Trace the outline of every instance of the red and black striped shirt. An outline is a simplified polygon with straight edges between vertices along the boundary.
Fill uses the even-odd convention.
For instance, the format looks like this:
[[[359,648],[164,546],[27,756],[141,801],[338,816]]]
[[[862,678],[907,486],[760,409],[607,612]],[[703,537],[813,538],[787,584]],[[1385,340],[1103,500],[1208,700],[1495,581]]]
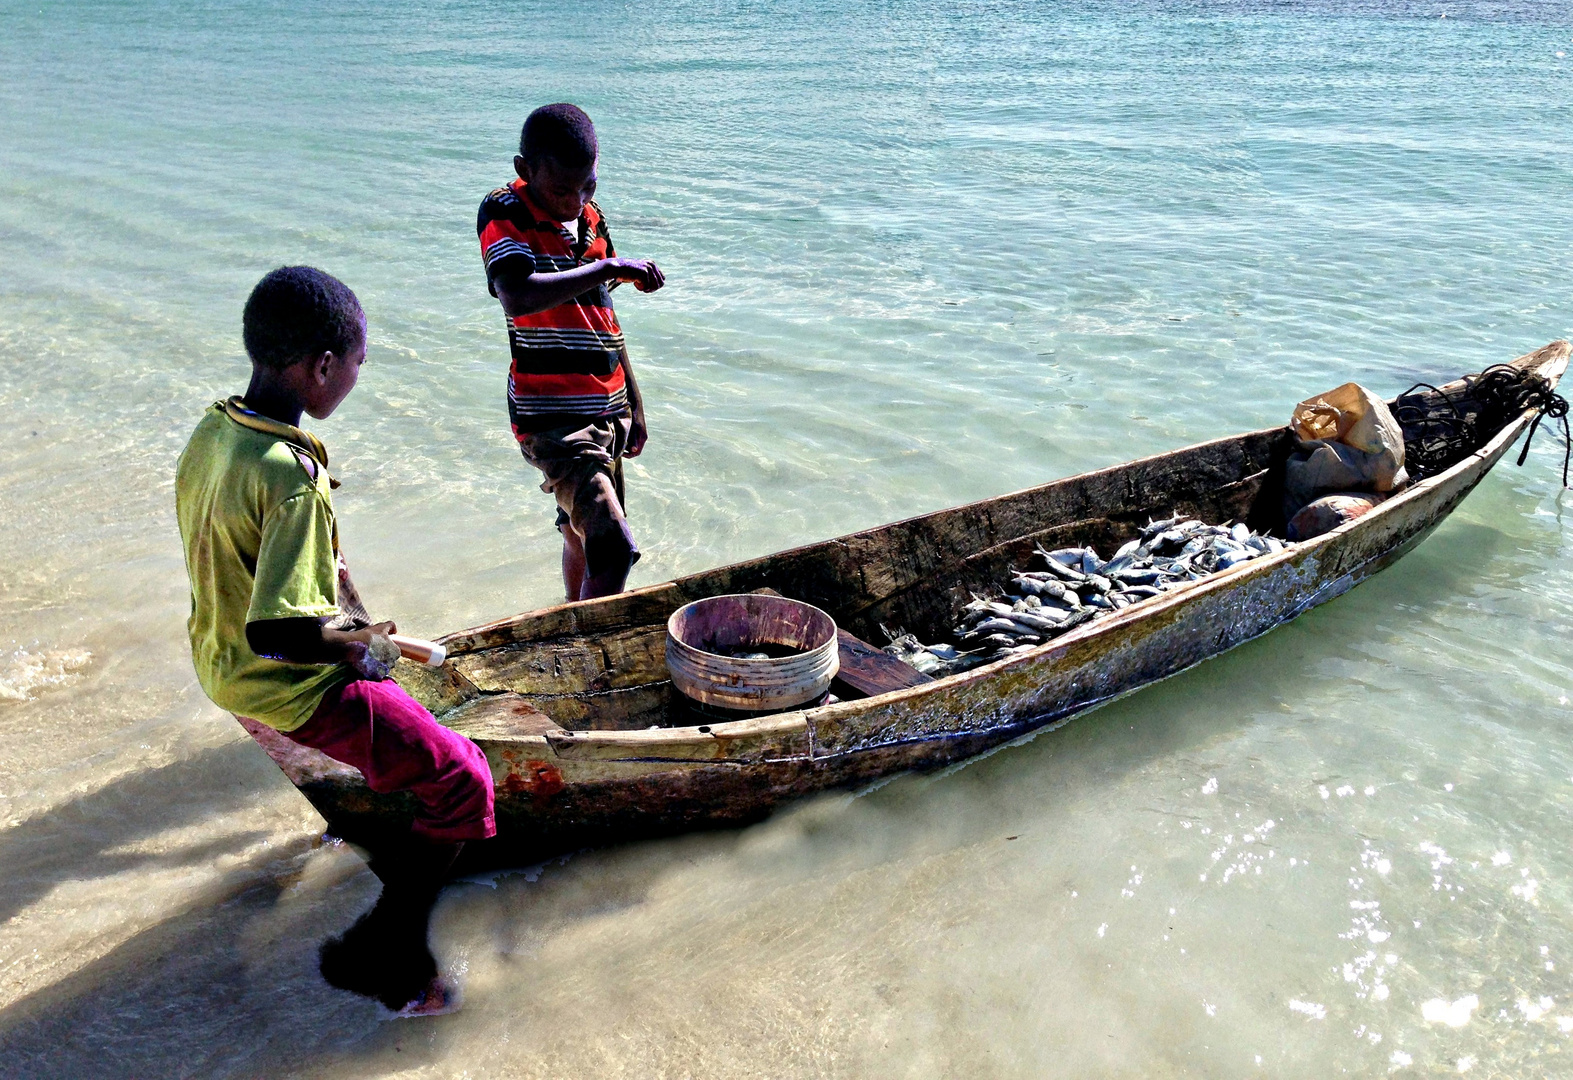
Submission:
[[[508,391],[509,411],[516,436],[572,423],[575,419],[620,416],[627,412],[626,382],[621,361],[625,342],[606,285],[600,286],[543,312],[507,318],[512,356]],[[559,272],[616,254],[597,204],[588,203],[577,222],[577,237],[532,202],[522,180],[492,191],[480,205],[477,227],[489,288],[494,297],[499,275]]]

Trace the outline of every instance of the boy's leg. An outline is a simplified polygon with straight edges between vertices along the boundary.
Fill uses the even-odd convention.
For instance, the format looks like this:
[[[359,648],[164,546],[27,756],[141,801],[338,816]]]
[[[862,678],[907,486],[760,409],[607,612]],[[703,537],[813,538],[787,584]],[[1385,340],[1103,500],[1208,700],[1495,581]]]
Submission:
[[[581,539],[585,570],[579,600],[611,595],[624,591],[628,574],[640,555],[624,514],[621,495],[621,459],[616,459],[609,466],[587,467],[574,477],[572,484],[561,484],[557,489],[560,498],[568,496],[570,522],[565,534],[570,532]]]
[[[622,592],[630,569],[640,556],[625,518],[621,455],[629,437],[630,421],[626,418],[614,418],[519,436],[523,457],[543,473],[542,489],[553,494],[558,504],[558,527],[564,538],[563,575],[567,598],[572,601]]]
[[[323,945],[320,970],[332,985],[379,999],[393,1011],[452,996],[440,980],[427,941],[428,916],[463,842],[495,834],[491,774],[484,755],[475,744],[440,725],[396,683],[357,681],[326,696],[310,721],[286,737],[359,769],[375,792],[411,790],[420,805],[408,840],[381,843],[371,852],[370,867],[385,884],[376,905],[345,934]]]
[[[451,990],[441,980],[428,943],[429,915],[463,842],[431,843],[411,837],[407,842],[381,845],[371,852],[370,867],[384,883],[376,904],[343,934],[324,943],[319,952],[321,974],[330,985],[380,1000],[390,1010],[399,1011],[422,1003],[433,997],[452,998]]]
[[[376,682],[358,680],[328,694],[305,726],[284,734],[291,740],[312,747],[361,771],[372,790],[381,793],[410,790],[419,801],[412,834],[435,843],[487,838],[495,834],[492,779],[484,753],[472,741],[438,724],[428,711],[391,680]]]
[[[557,527],[563,539],[562,570],[566,599],[575,600],[580,598],[585,575],[585,560],[582,541],[569,525],[570,519],[567,513],[559,509]]]

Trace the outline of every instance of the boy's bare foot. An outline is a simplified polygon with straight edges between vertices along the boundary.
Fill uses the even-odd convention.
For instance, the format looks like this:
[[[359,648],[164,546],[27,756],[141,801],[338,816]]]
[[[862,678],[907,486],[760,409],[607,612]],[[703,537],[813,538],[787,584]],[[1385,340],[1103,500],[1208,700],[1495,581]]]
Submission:
[[[395,1018],[413,1018],[445,1015],[459,1011],[462,1003],[457,987],[440,976],[433,978],[421,994],[395,1013]]]

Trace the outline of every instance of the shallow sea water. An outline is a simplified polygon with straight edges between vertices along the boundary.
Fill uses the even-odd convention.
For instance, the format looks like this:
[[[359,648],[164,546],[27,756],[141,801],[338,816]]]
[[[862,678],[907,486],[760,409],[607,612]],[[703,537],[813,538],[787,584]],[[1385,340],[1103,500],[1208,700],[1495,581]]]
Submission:
[[[1573,895],[1569,499],[1556,487],[1562,449],[1543,436],[1522,471],[1505,462],[1427,542],[1371,583],[1216,661],[964,767],[808,802],[750,830],[596,852],[449,888],[434,918],[434,941],[468,997],[460,1015],[398,1024],[317,979],[314,947],[370,903],[375,881],[195,683],[183,639],[187,597],[172,509],[173,461],[205,403],[245,387],[239,308],[256,277],[284,261],[320,264],[356,288],[371,316],[371,356],[354,397],[317,431],[332,449],[346,549],[373,610],[427,635],[553,602],[559,589],[551,509],[513,450],[503,409],[504,336],[474,249],[475,203],[508,175],[512,139],[530,106],[570,97],[596,117],[603,141],[602,201],[621,252],[660,260],[671,284],[659,296],[618,295],[654,431],[629,480],[644,583],[1285,419],[1296,400],[1354,377],[1384,393],[1499,362],[1572,331],[1573,8],[1564,3],[710,4],[0,3],[0,758],[0,1076],[941,1076],[1568,1075],[1573,1036]]]

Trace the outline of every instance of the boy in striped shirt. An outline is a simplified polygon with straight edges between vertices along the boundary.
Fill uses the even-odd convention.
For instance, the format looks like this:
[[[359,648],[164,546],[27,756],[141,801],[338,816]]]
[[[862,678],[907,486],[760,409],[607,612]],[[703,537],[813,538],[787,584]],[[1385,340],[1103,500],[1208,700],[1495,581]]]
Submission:
[[[543,474],[542,489],[554,495],[558,505],[557,525],[563,537],[562,573],[569,601],[620,593],[639,552],[625,519],[622,458],[639,456],[647,439],[643,405],[609,292],[625,280],[644,293],[661,289],[665,277],[652,261],[617,258],[599,208],[591,199],[597,186],[598,144],[590,117],[573,105],[559,103],[538,108],[526,120],[514,166],[519,179],[490,193],[480,206],[477,226],[490,292],[499,299],[507,317],[512,358],[508,386],[509,418],[524,457]]]

